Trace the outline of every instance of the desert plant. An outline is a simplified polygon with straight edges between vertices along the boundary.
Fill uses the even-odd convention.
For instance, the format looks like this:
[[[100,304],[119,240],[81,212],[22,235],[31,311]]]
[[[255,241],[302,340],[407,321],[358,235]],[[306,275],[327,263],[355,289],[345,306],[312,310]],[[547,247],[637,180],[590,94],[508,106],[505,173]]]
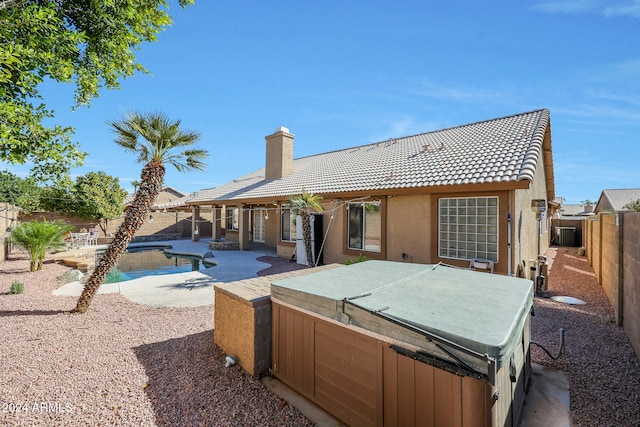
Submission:
[[[34,221],[23,223],[18,226],[12,231],[11,242],[23,248],[28,252],[30,259],[30,270],[34,272],[42,269],[43,263],[47,252],[65,246],[64,238],[64,234],[74,229],[62,221],[49,222],[45,221]]]
[[[16,280],[14,280],[11,285],[10,290],[10,294],[22,294],[24,291],[24,284]]]
[[[90,305],[95,294],[104,281],[107,274],[117,263],[119,257],[126,249],[132,238],[145,221],[162,187],[165,174],[165,163],[173,165],[178,171],[203,170],[205,165],[202,160],[207,156],[207,151],[192,147],[200,138],[200,133],[180,130],[180,120],[172,121],[165,115],[158,112],[143,114],[133,112],[120,121],[109,122],[116,135],[116,143],[126,151],[136,154],[138,163],[143,163],[140,182],[132,202],[129,206],[122,224],[86,283],[73,312],[84,314]]]

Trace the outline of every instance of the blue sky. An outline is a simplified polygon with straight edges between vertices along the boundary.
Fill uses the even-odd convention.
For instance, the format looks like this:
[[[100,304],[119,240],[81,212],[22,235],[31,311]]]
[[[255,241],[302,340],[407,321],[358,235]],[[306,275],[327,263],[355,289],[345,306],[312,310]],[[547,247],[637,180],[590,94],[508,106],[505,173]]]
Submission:
[[[72,85],[48,85],[42,89],[48,106],[56,111],[57,123],[76,127],[75,138],[89,154],[83,167],[72,170],[74,176],[101,170],[120,179],[121,185],[130,191],[132,181],[139,179],[140,165],[117,147],[107,121],[121,118],[127,111],[162,111],[181,121],[185,128],[202,132],[201,147],[210,151],[206,172],[183,174],[168,167],[165,183],[184,193],[217,186],[264,166],[265,136],[284,125],[295,135],[294,156],[299,157],[544,108],[550,108],[556,195],[573,204],[585,199],[597,200],[603,189],[640,187],[640,1],[575,0],[569,1],[334,1],[251,1],[217,2],[197,0],[195,5],[182,11],[174,1],[170,3],[175,24],[160,35],[157,43],[144,45],[137,57],[153,74],[139,74],[122,82],[121,91],[103,91],[90,108],[70,109],[73,93]],[[23,177],[30,166],[6,166]]]

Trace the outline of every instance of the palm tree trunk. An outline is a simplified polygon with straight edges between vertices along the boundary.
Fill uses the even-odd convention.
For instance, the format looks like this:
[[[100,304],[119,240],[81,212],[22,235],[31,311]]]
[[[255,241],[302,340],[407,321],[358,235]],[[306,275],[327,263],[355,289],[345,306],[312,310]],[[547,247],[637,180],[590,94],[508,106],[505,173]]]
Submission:
[[[84,287],[83,291],[77,302],[76,308],[71,312],[80,313],[85,313],[91,304],[92,300],[108,273],[117,263],[119,257],[124,252],[137,231],[142,225],[161,189],[165,172],[165,168],[161,162],[150,162],[142,169],[140,186],[136,194],[133,202],[128,209],[124,220]]]
[[[302,217],[303,237],[307,260],[307,265],[311,267],[314,266],[313,254],[311,244],[311,236],[310,213],[306,211],[300,211],[301,219]]]

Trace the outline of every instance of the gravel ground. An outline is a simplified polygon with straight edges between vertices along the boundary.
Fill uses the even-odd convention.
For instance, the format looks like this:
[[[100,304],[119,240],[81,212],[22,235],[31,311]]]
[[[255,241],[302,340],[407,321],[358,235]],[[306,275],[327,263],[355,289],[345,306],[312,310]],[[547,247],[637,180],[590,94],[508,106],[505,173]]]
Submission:
[[[559,328],[565,328],[565,354],[554,361],[535,345],[531,347],[532,361],[547,366],[566,372],[570,386],[571,423],[575,426],[640,426],[640,362],[624,331],[616,325],[613,310],[585,257],[577,255],[576,248],[551,248],[547,253],[549,260],[553,260],[549,274],[548,286],[551,296],[557,295],[570,296],[585,301],[587,305],[569,305],[542,298],[534,298],[535,315],[532,319],[532,340],[542,344],[555,356],[560,342]]]
[[[212,306],[179,309],[171,308],[154,308],[135,304],[116,294],[96,296],[89,312],[84,315],[71,315],[64,313],[75,306],[75,297],[53,297],[50,292],[62,284],[57,277],[69,268],[48,262],[42,271],[30,274],[26,257],[16,254],[0,265],[0,328],[3,336],[0,357],[0,425],[83,426],[133,425],[142,426],[198,426],[313,425],[304,416],[266,389],[259,380],[246,374],[238,367],[224,368],[224,356],[213,343],[213,319]],[[18,295],[6,294],[15,279],[25,284],[25,293]]]
[[[16,254],[0,265],[0,329],[4,335],[0,358],[0,425],[139,425],[143,426],[256,425],[300,426],[313,425],[294,409],[267,390],[258,379],[247,375],[238,367],[224,368],[223,354],[213,343],[213,315],[211,306],[192,308],[154,308],[135,304],[116,294],[97,295],[89,312],[84,315],[69,315],[64,312],[76,306],[74,297],[53,297],[50,292],[63,284],[56,278],[69,268],[48,261],[42,272],[29,273],[27,257]],[[572,306],[540,298],[534,300],[536,314],[532,320],[532,339],[555,353],[559,344],[559,328],[565,328],[566,353],[555,362],[533,345],[531,361],[565,371],[571,386],[571,419],[574,426],[640,426],[640,363],[623,330],[615,325],[613,312],[588,263],[571,248],[550,249],[549,289],[552,295],[566,295],[586,300],[587,306]],[[272,267],[258,274],[271,274],[303,267],[284,259],[264,258]],[[15,279],[25,284],[25,294],[11,296],[6,293]]]

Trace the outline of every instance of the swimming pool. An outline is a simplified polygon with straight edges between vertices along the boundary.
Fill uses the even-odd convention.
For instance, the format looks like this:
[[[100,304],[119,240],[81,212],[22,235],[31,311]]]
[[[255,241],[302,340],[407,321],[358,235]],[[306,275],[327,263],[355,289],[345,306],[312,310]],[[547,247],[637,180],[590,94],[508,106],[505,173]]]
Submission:
[[[110,283],[130,280],[146,276],[171,274],[195,271],[201,271],[216,265],[216,263],[205,261],[199,256],[178,254],[172,254],[165,251],[165,247],[146,247],[131,247],[119,258],[117,266],[108,273],[105,283]],[[96,253],[96,262],[98,262],[101,253]]]

